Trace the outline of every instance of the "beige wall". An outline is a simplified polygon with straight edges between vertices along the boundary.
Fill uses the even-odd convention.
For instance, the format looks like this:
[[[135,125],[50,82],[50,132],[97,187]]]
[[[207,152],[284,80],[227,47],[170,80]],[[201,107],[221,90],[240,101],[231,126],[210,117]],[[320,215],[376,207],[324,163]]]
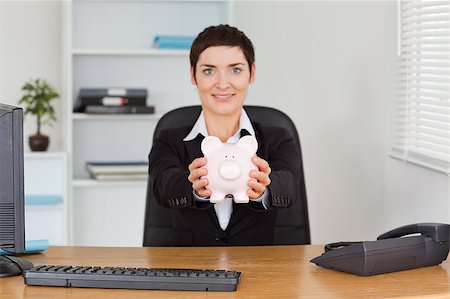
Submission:
[[[235,5],[234,23],[250,36],[256,46],[257,76],[248,103],[275,106],[288,113],[296,123],[302,142],[313,243],[320,243],[341,240],[358,240],[375,238],[382,227],[382,213],[383,207],[387,121],[386,104],[390,99],[393,66],[396,50],[396,2],[342,2],[270,1],[256,2],[238,1]]]
[[[18,100],[22,97],[21,87],[26,81],[37,77],[44,78],[55,87],[57,91],[61,92],[61,3],[57,1],[0,1],[0,102],[12,105],[18,105]],[[59,122],[52,127],[46,126],[41,130],[51,138],[49,150],[62,150],[61,138],[62,130]],[[24,133],[24,140],[28,136],[35,133],[36,129],[35,119],[31,116],[27,116],[25,120]],[[56,99],[55,106],[58,118],[62,118],[61,99]],[[29,150],[28,145],[25,150]]]

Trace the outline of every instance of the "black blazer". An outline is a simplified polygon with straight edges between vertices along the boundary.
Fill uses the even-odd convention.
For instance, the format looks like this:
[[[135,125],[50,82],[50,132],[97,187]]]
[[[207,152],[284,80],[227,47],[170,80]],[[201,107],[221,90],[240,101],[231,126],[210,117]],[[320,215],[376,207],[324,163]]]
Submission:
[[[188,165],[196,158],[203,156],[200,146],[203,137],[200,133],[195,139],[187,142],[183,141],[192,128],[186,127],[165,130],[161,132],[160,137],[154,141],[152,149],[149,155],[149,177],[155,197],[161,205],[172,208],[174,232],[172,237],[174,246],[243,245],[273,245],[273,232],[278,208],[288,208],[296,197],[298,185],[296,181],[299,177],[301,161],[301,157],[294,140],[285,129],[276,127],[266,127],[258,123],[252,122],[258,143],[257,155],[268,162],[272,171],[270,175],[271,183],[268,187],[270,204],[267,210],[259,203],[251,201],[247,204],[233,204],[233,210],[229,224],[225,232],[220,227],[212,203],[194,201],[192,185],[187,178],[189,174]],[[241,135],[249,134],[244,129]]]

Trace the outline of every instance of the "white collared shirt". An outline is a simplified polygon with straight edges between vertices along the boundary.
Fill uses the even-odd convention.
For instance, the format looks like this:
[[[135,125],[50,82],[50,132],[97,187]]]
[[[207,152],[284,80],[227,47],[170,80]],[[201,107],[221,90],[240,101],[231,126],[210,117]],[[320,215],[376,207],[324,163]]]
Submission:
[[[230,220],[232,212],[232,198],[226,197],[222,203],[216,203],[214,207],[220,226],[222,230],[226,230]],[[248,131],[251,135],[255,137],[255,132],[250,120],[245,110],[242,109],[240,117],[239,130],[232,136],[227,140],[227,143],[237,143],[241,136],[241,130],[244,129]],[[205,137],[209,136],[207,130],[205,119],[202,111],[200,115],[189,134],[182,141],[190,141],[196,138],[198,134],[202,134]],[[267,206],[268,196],[266,190],[263,195],[255,201],[261,202],[266,209]],[[208,201],[210,200],[207,198],[198,197],[193,189],[194,200],[204,201]]]
[[[237,143],[240,138],[240,131],[243,129],[247,130],[250,134],[255,137],[255,132],[252,125],[250,120],[245,110],[242,108],[239,125],[240,127],[236,134],[231,137],[227,140],[227,143]],[[190,132],[182,141],[190,141],[196,138],[198,134],[202,134],[205,137],[209,136],[207,129],[203,111],[202,111],[199,116],[196,122]],[[237,136],[238,137],[235,141],[234,138]],[[229,141],[233,139],[233,141]]]

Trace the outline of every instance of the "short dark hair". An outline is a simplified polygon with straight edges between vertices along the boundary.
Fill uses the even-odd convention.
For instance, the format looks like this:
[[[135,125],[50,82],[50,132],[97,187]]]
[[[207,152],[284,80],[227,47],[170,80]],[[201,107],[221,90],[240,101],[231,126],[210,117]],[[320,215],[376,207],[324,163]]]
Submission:
[[[196,67],[200,54],[209,47],[214,46],[239,46],[241,49],[249,65],[250,73],[255,59],[254,49],[251,41],[243,32],[232,26],[220,24],[220,25],[207,27],[195,38],[190,51],[190,63],[193,68],[194,75],[195,77]]]

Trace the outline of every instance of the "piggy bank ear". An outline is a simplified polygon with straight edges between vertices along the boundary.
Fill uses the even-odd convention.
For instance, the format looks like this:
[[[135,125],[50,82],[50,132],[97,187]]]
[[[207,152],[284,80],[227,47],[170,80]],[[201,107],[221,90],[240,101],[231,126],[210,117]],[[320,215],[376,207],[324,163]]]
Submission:
[[[238,146],[247,148],[252,154],[256,153],[258,145],[257,142],[256,138],[250,135],[246,135],[239,140],[237,144]]]
[[[214,136],[209,136],[204,138],[201,144],[201,149],[203,153],[205,156],[212,152],[215,149],[221,146],[222,144],[222,143],[219,138],[218,138]]]

